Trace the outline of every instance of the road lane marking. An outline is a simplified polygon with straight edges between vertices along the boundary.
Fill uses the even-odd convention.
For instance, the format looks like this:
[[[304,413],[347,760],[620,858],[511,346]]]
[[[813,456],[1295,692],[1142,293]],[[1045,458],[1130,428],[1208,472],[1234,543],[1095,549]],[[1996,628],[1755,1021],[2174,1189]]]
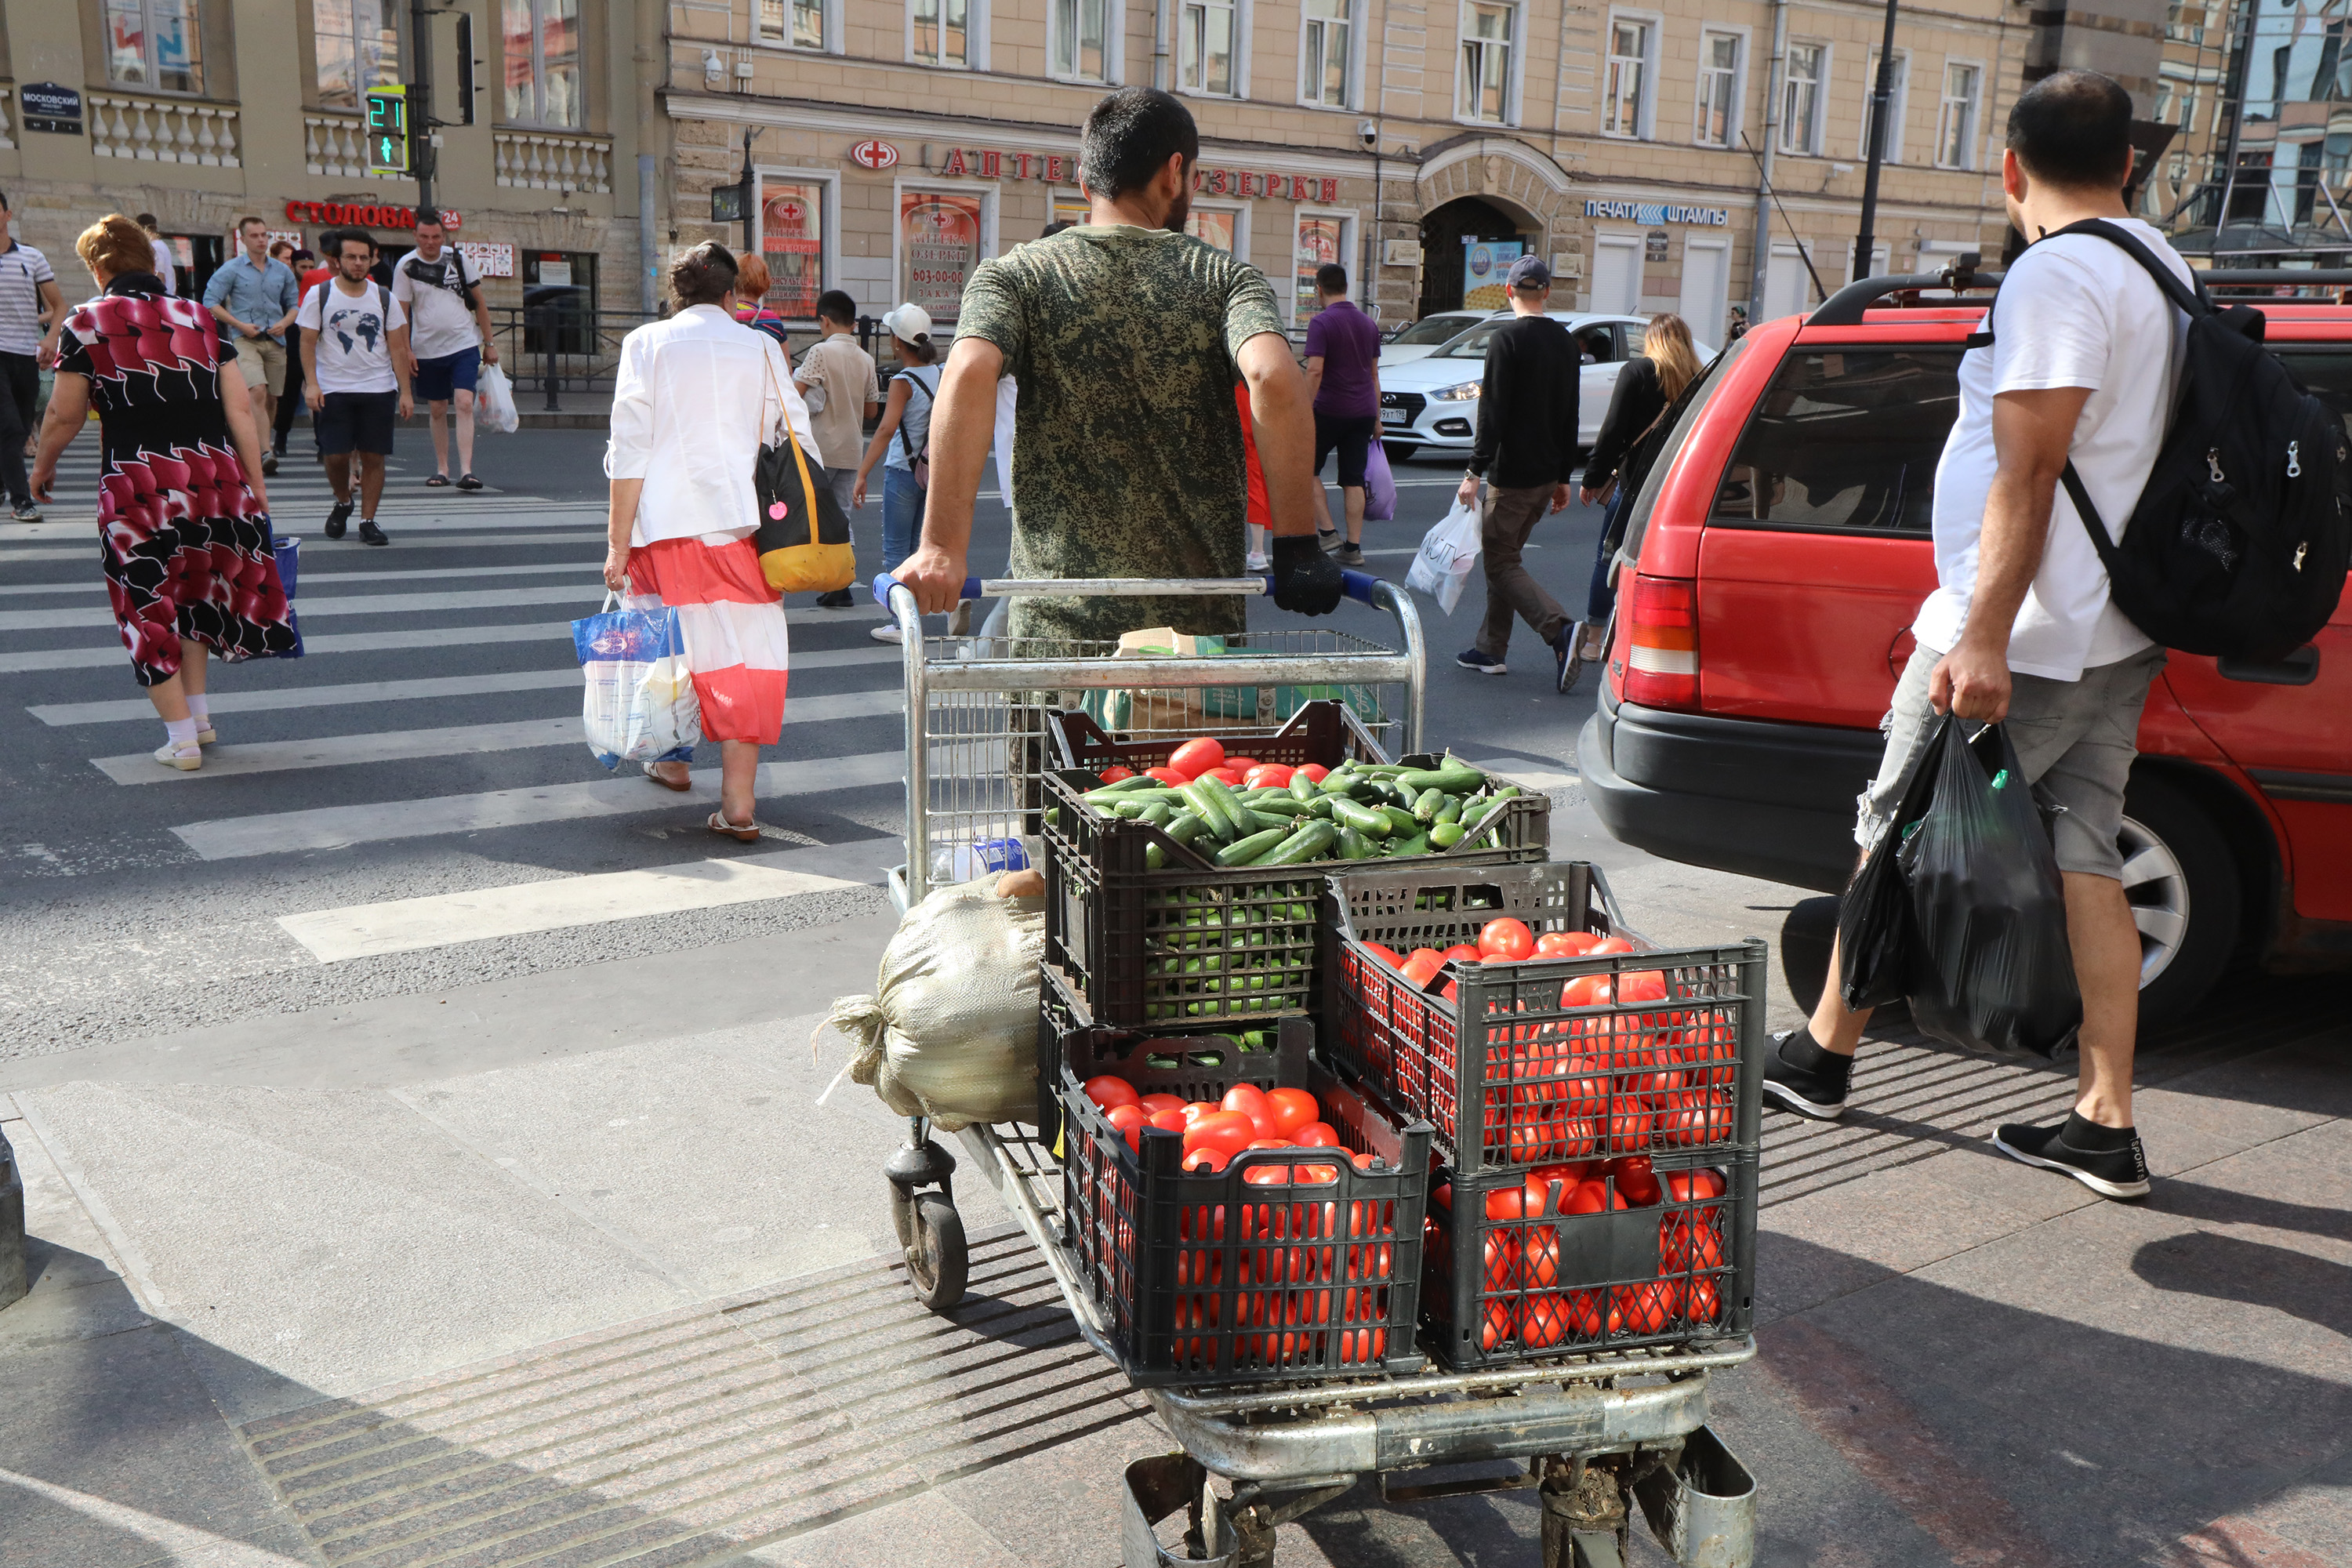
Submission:
[[[573,532],[538,532],[523,538],[489,534],[432,540],[417,546],[438,551],[452,548],[518,548],[552,542],[605,542],[607,531],[602,528]],[[58,546],[0,547],[0,566],[47,561],[98,561],[98,548],[93,529],[86,543],[78,548]],[[472,575],[472,570],[451,567],[445,575]],[[327,542],[314,540],[311,544],[314,553],[321,551]],[[281,536],[291,539],[299,536],[289,532]]]
[[[305,637],[307,656],[363,654],[419,648],[436,649],[475,645],[548,640],[570,643],[572,634],[570,621],[503,626],[461,626]],[[128,659],[119,642],[100,647],[47,649],[0,655],[0,674],[51,669],[119,668]],[[794,650],[792,668],[803,670],[874,663],[897,664],[903,656],[896,646],[874,644],[845,648]],[[147,717],[152,706],[132,701],[122,717]],[[231,693],[216,692],[215,705],[223,704]]]
[[[322,571],[309,573],[298,572],[297,610],[307,608],[310,601],[299,597],[301,589],[348,583],[431,580],[446,582],[456,576],[471,579],[567,573],[601,574],[603,562],[576,559],[567,561],[454,569],[446,567],[397,571]],[[108,591],[103,579],[34,584],[0,584],[0,595],[27,595],[73,592],[100,596]]]
[[[635,775],[564,785],[539,786],[220,819],[175,826],[171,830],[200,858],[209,860],[344,847],[425,837],[595,817],[717,807],[720,770],[693,770],[693,790],[682,797]],[[754,787],[757,797],[769,799],[898,784],[903,776],[904,750],[762,764]]]
[[[299,597],[294,605],[301,621],[355,615],[417,614],[562,604],[595,604],[606,593],[601,578],[577,587],[520,587],[475,592],[341,595],[325,598]],[[116,622],[109,607],[0,612],[0,632],[112,626]]]

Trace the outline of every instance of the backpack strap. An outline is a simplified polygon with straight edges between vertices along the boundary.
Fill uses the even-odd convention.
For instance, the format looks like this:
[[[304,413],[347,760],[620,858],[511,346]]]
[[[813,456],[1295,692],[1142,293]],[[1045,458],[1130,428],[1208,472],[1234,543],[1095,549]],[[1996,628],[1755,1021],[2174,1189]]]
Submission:
[[[930,388],[911,368],[901,373],[898,378],[906,381],[911,388],[920,391],[927,404],[935,401]],[[912,448],[903,416],[896,431],[901,448],[910,466],[918,459],[919,455]],[[927,424],[926,452],[928,448],[929,427]]]
[[[2193,319],[2214,313],[2215,310],[2200,277],[2192,287],[2182,283],[2176,274],[2150,252],[2139,238],[2108,219],[2098,218],[2082,219],[2042,238],[2046,239],[2078,234],[2102,238],[2122,249],[2147,271],[2168,300]],[[1992,346],[1995,341],[1992,321],[1999,292],[1998,286],[1981,330],[1963,339],[1964,350]]]

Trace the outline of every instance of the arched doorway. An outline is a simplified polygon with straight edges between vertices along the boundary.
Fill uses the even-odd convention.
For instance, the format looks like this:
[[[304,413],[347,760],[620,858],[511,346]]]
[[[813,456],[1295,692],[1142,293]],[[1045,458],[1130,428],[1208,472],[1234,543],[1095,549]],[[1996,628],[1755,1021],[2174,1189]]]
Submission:
[[[1434,208],[1422,219],[1423,287],[1418,313],[1423,316],[1462,308],[1465,291],[1464,245],[1465,240],[1510,240],[1525,233],[1520,224],[1499,207],[1479,197],[1463,196]]]

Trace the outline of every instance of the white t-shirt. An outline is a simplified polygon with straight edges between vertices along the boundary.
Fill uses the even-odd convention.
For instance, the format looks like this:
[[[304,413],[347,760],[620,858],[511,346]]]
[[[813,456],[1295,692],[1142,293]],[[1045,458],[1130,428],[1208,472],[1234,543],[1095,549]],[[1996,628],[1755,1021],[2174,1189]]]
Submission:
[[[1958,374],[1960,410],[1939,462],[1932,512],[1938,587],[1924,603],[1911,628],[1920,644],[1948,651],[1961,633],[1976,583],[1979,531],[1997,462],[1992,432],[1993,398],[2004,392],[2073,387],[2092,389],[2074,432],[2070,456],[2111,537],[2119,539],[2152,469],[2174,408],[2188,322],[2137,260],[2108,241],[2087,235],[2047,238],[2032,246],[2007,272],[1989,318],[1995,343],[1966,353]],[[2063,484],[2055,494],[2042,564],[2012,625],[2007,657],[2011,670],[2062,680],[2077,680],[2084,669],[2116,662],[2154,645],[2111,603],[2108,577]],[[2135,218],[2116,220],[2188,282],[2191,270],[2153,227]]]
[[[391,358],[389,334],[407,322],[402,305],[372,279],[364,280],[357,296],[343,291],[339,279],[331,279],[314,287],[300,303],[296,324],[317,338],[317,384],[322,393],[383,393],[399,390]]]
[[[153,269],[167,293],[176,294],[176,275],[174,253],[169,242],[160,237],[151,237],[151,249],[153,258]]]
[[[462,261],[454,247],[445,245],[436,263],[427,263],[413,252],[395,264],[392,291],[412,321],[411,352],[421,360],[445,357],[478,346],[481,338],[471,309],[466,304],[460,282]],[[467,270],[463,280],[478,281]]]

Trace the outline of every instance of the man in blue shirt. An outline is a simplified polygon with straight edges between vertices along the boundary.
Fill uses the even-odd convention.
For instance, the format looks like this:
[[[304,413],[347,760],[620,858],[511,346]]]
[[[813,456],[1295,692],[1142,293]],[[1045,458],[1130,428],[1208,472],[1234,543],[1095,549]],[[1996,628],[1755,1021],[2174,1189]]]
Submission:
[[[212,314],[234,333],[239,367],[247,384],[257,429],[273,429],[277,401],[285,390],[287,363],[283,337],[299,305],[299,291],[293,271],[267,254],[268,233],[261,217],[241,217],[236,229],[245,252],[213,273],[203,297]],[[263,473],[275,476],[279,461],[273,449],[263,454]]]

